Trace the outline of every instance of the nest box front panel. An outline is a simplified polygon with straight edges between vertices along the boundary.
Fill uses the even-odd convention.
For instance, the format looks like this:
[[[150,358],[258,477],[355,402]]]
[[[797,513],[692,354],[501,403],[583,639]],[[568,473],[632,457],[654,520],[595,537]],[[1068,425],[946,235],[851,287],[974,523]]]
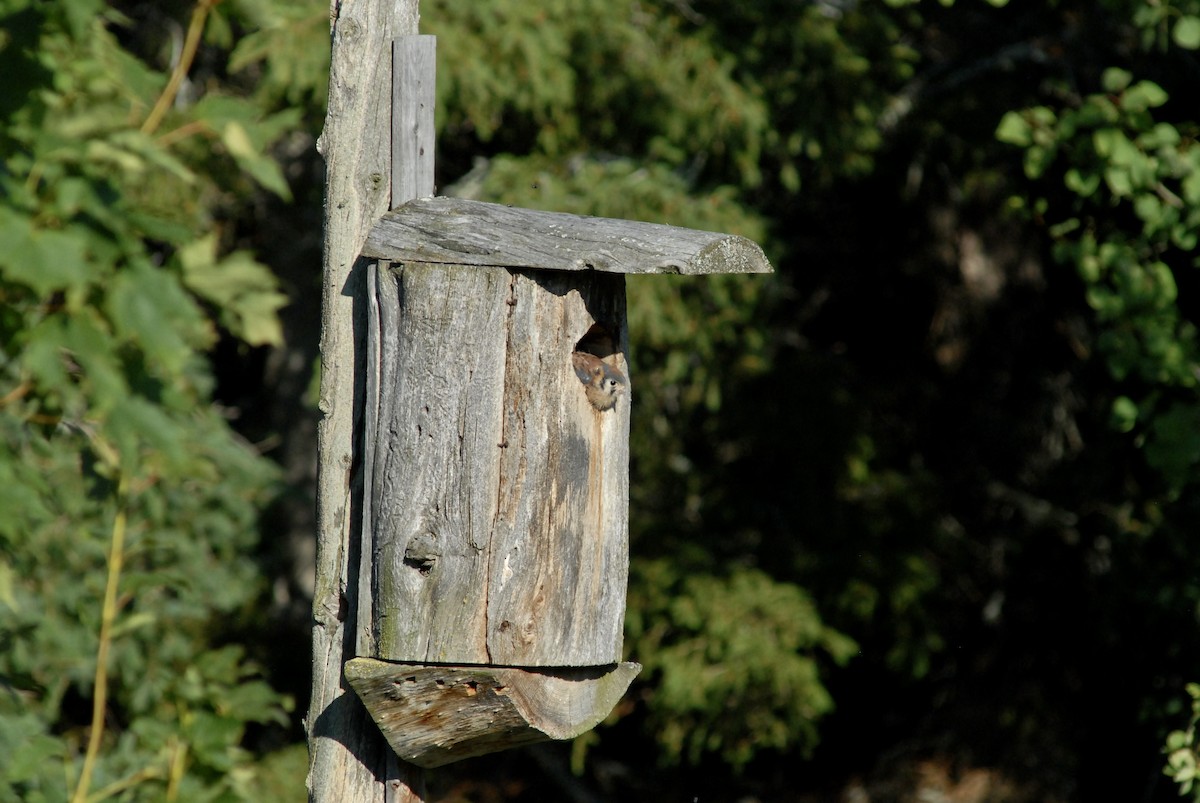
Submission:
[[[373,591],[374,653],[385,660],[524,666],[593,666],[620,662],[627,568],[628,435],[630,394],[623,276],[616,275],[415,264],[380,272],[377,344],[378,402],[368,406],[371,472],[365,534],[370,540]]]
[[[498,513],[492,535],[491,586],[488,597],[488,651],[494,663],[515,665],[582,666],[620,661],[628,562],[627,530],[629,393],[626,385],[611,408],[599,409],[589,400],[588,388],[575,368],[576,353],[595,358],[625,379],[628,375],[623,276],[531,271],[514,274],[506,365],[504,409],[504,447],[500,454],[500,487]]]
[[[372,551],[371,578],[374,593],[360,598],[373,601],[374,653],[391,660],[483,662],[479,656],[486,655],[485,613],[472,592],[487,585],[488,533],[481,525],[494,517],[499,480],[494,463],[480,457],[494,452],[500,440],[504,366],[495,345],[506,337],[508,271],[501,269],[458,271],[415,263],[378,273],[378,325],[377,338],[378,403],[367,410],[368,455],[373,451],[366,537]]]

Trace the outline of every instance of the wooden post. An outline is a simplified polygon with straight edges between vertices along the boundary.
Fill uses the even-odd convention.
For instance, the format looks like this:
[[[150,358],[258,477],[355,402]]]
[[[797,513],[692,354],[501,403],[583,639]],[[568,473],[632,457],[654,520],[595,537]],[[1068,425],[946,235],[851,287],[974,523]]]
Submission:
[[[356,696],[344,686],[343,667],[356,647],[358,542],[362,497],[356,442],[363,389],[361,363],[364,356],[366,260],[360,257],[365,237],[378,218],[391,207],[391,172],[392,42],[397,36],[417,33],[418,0],[333,0],[331,5],[332,47],[328,113],[318,147],[326,162],[325,245],[323,262],[320,408],[323,416],[318,428],[317,533],[316,581],[313,604],[312,694],[306,720],[310,757],[307,785],[312,803],[362,803],[387,800],[421,801],[419,773],[404,771]]]

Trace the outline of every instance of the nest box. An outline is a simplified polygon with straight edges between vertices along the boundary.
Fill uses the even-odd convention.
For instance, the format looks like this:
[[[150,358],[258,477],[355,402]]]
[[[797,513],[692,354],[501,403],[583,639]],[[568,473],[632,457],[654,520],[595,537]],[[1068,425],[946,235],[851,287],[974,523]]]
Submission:
[[[375,261],[368,284],[363,520],[358,615],[367,623],[345,675],[400,758],[426,768],[532,741],[577,737],[607,716],[641,667],[621,659],[628,561],[628,431],[636,378],[629,361],[624,274],[764,273],[772,270],[759,246],[742,237],[646,223],[544,212],[453,198],[427,197],[402,204],[376,221],[362,254]]]

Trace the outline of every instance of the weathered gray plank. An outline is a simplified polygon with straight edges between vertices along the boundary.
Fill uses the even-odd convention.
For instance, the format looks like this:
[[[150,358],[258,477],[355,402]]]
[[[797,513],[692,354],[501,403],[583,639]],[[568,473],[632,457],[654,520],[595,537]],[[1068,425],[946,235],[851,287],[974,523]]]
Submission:
[[[393,44],[393,59],[394,67],[392,115],[392,207],[396,207],[412,199],[434,195],[435,133],[434,122],[436,75],[436,37],[429,35],[398,37]]]
[[[548,739],[570,739],[590,729],[610,713],[640,669],[640,665],[631,662],[605,667],[536,671],[500,667],[407,665],[357,657],[346,664],[346,674],[395,752],[405,760],[430,769],[466,758]]]
[[[612,410],[599,412],[589,403],[570,359],[576,343],[597,322],[612,333],[616,353],[609,359],[629,378],[624,276],[600,274],[551,274],[535,272],[518,275],[513,287],[506,360],[504,449],[500,454],[500,501],[491,536],[492,551],[488,608],[488,648],[493,663],[522,666],[583,666],[615,663],[621,659],[628,560],[628,438],[631,395],[627,393]]]
[[[375,635],[377,656],[391,660],[486,663],[484,607],[475,599],[487,586],[488,538],[484,528],[494,515],[498,485],[494,457],[500,449],[508,289],[511,279],[507,270],[467,271],[424,265],[411,265],[379,275],[380,287],[396,287],[380,298],[381,329],[388,335],[381,345],[379,417],[372,499],[373,521],[368,523],[374,543]]]
[[[355,656],[374,655],[376,651],[375,604],[375,583],[370,579],[374,576],[375,552],[369,522],[374,521],[373,496],[368,490],[373,488],[378,437],[378,414],[382,368],[380,355],[385,349],[394,348],[396,333],[394,327],[385,327],[382,322],[387,310],[395,308],[397,287],[388,262],[370,263],[367,272],[366,310],[367,314],[364,405],[362,421],[363,436],[361,447],[363,466],[362,514],[358,572],[358,594],[357,619],[361,624],[355,632]]]
[[[589,270],[618,273],[710,274],[715,273],[768,273],[773,271],[760,246],[744,237],[657,224],[531,210],[462,199],[439,197],[414,200],[383,216],[372,229],[362,252],[367,256],[398,261],[578,271]]]
[[[627,375],[623,277],[599,274],[565,275],[415,263],[395,268],[396,294],[380,293],[380,328],[396,331],[395,340],[381,339],[378,438],[371,495],[375,606],[375,656],[392,661],[550,666],[610,665],[620,660],[627,568],[628,396],[603,413],[590,406],[570,355],[596,322],[611,332],[611,352],[603,355]]]

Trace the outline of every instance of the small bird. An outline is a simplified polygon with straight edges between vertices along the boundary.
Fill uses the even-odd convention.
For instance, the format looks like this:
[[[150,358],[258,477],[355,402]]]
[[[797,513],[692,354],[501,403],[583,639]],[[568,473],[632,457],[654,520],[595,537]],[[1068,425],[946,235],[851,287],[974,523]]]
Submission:
[[[600,411],[609,410],[615,406],[619,397],[627,388],[627,378],[618,370],[592,354],[584,352],[572,352],[572,364],[576,374],[585,387],[585,395],[594,408]]]

